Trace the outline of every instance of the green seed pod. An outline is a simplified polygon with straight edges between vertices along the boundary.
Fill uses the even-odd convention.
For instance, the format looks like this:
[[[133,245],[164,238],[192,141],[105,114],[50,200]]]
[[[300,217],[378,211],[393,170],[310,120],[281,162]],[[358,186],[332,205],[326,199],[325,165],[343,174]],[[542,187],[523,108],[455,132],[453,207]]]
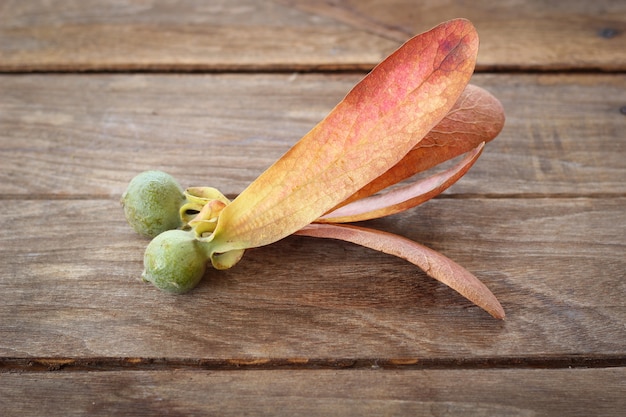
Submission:
[[[179,210],[186,200],[182,189],[173,177],[163,171],[145,171],[132,179],[121,199],[127,221],[137,233],[149,237],[154,237],[167,230],[175,229],[182,226]]]
[[[195,287],[204,275],[209,258],[204,249],[207,244],[197,240],[193,232],[178,230],[169,230],[159,235],[151,241],[146,249],[144,257],[144,271],[142,275],[143,280],[151,283],[160,289],[172,293],[186,293]]]

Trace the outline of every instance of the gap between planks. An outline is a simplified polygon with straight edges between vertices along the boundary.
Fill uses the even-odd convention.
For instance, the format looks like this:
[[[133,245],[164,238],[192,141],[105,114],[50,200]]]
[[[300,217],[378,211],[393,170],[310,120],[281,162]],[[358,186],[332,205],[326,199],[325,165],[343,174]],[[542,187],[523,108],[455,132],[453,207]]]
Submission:
[[[333,75],[365,75],[371,71],[375,65],[354,63],[355,64],[324,64],[314,65],[310,64],[296,65],[292,64],[259,66],[247,65],[212,65],[208,66],[200,65],[153,65],[134,67],[117,66],[89,68],[72,65],[49,68],[30,68],[0,69],[0,76],[43,75],[137,75],[141,74],[158,75],[228,75],[232,74],[269,75],[287,75],[295,73],[304,74]],[[620,68],[586,67],[582,68],[574,66],[525,66],[501,64],[497,65],[486,65],[476,64],[474,74],[497,75],[616,75],[626,74],[626,69]]]
[[[0,373],[51,372],[116,371],[125,370],[129,371],[195,370],[281,370],[332,369],[336,370],[361,369],[404,369],[408,370],[425,369],[451,370],[492,369],[553,369],[626,367],[626,356],[622,354],[610,355],[579,355],[528,357],[463,358],[429,359],[407,358],[388,359],[376,358],[241,358],[221,359],[173,358],[104,357],[80,358],[47,357],[31,358],[8,357],[0,358]]]
[[[489,200],[506,199],[524,199],[528,200],[537,199],[613,199],[626,198],[626,193],[617,192],[613,193],[609,192],[603,193],[457,193],[441,194],[431,199],[456,199],[460,200],[483,199]],[[9,201],[13,200],[30,201],[63,201],[86,200],[113,200],[121,198],[121,195],[113,194],[77,194],[73,195],[45,194],[0,194],[0,200]],[[226,197],[233,200],[238,196],[234,194],[226,194]]]

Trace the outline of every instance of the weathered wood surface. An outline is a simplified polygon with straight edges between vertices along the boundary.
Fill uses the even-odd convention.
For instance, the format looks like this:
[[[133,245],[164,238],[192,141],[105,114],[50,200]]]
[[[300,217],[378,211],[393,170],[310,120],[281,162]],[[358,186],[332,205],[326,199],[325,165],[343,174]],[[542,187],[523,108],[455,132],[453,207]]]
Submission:
[[[626,209],[626,88],[625,5],[620,2],[450,2],[302,1],[240,2],[119,1],[111,5],[93,2],[1,2],[0,11],[0,107],[0,415],[218,414],[295,415],[621,415],[624,408],[626,349]],[[402,260],[343,243],[295,237],[249,252],[234,269],[208,275],[197,290],[179,297],[165,295],[139,281],[144,241],[126,226],[118,200],[128,180],[143,169],[163,169],[177,176],[183,185],[214,185],[230,196],[238,193],[335,105],[364,73],[332,73],[332,69],[368,69],[409,36],[458,15],[474,20],[481,36],[479,71],[512,69],[516,72],[477,74],[472,81],[492,91],[504,104],[508,124],[470,173],[444,195],[408,213],[368,223],[373,227],[401,234],[443,252],[478,275],[501,300],[508,314],[504,322],[497,321]],[[145,74],[153,70],[246,71],[220,74]],[[86,70],[126,71],[122,74],[81,74]],[[292,71],[321,69],[326,73],[299,74]],[[64,71],[68,74],[29,72]]]
[[[120,372],[24,374],[0,374],[0,406],[11,415],[44,415],[52,417],[130,415],[136,416],[169,415],[199,416],[206,415],[233,416],[249,415],[262,416],[378,416],[382,415],[405,416],[543,416],[547,415],[579,417],[596,416],[622,416],[626,403],[626,373],[622,367],[613,369],[527,370],[364,370],[246,371],[205,372],[176,370],[156,372]]]
[[[479,69],[580,69],[625,70],[626,3],[612,0],[546,2],[538,0],[520,2],[510,1],[495,2],[491,1],[454,2],[399,0],[386,1],[368,0],[323,1],[299,0],[256,1],[252,0],[186,1],[165,0],[104,2],[93,0],[52,2],[8,0],[0,3],[0,71],[148,70],[293,70],[370,68],[411,36],[450,18],[465,17],[476,23],[482,38]]]
[[[1,194],[33,198],[37,196],[86,196],[113,197],[121,195],[128,181],[141,170],[158,168],[170,172],[185,185],[214,185],[230,196],[238,193],[330,111],[362,75],[249,75],[87,75],[80,77],[64,75],[0,75],[0,120]],[[626,78],[622,75],[498,75],[476,74],[471,81],[488,89],[502,101],[507,117],[505,128],[497,140],[490,144],[478,163],[466,177],[450,191],[455,194],[560,196],[621,195],[626,194],[623,133],[626,120]]]
[[[446,195],[406,214],[374,222],[372,226],[404,235],[440,250],[478,274],[500,298],[508,312],[508,320],[499,323],[403,261],[343,243],[295,237],[249,253],[234,270],[212,274],[192,295],[169,297],[138,281],[145,242],[126,227],[117,199],[130,175],[153,166],[169,170],[188,182],[195,177],[214,179],[226,192],[234,194],[319,119],[358,77],[350,76],[214,76],[96,76],[1,76],[5,97],[2,114],[0,244],[3,269],[0,295],[0,352],[4,370],[155,368],[155,378],[169,380],[170,367],[199,365],[223,372],[241,366],[288,368],[264,381],[301,378],[313,385],[319,376],[309,369],[293,377],[290,368],[373,366],[506,367],[616,366],[624,362],[626,308],[624,304],[624,238],[626,221],[621,132],[622,78],[609,75],[539,76],[479,75],[474,80],[503,97],[510,121],[501,136],[487,149],[480,163]],[[10,400],[29,390],[49,391],[51,400],[83,382],[83,374],[72,373],[54,381],[55,391],[35,373],[16,385],[13,373],[0,377]],[[554,384],[578,401],[558,401],[553,407],[587,411],[593,396],[581,397],[578,393],[598,386],[614,369],[594,369],[596,377],[575,389],[580,379],[561,370]],[[441,402],[427,404],[457,412],[467,409],[488,412],[511,403],[491,400],[495,385],[488,382],[471,406],[441,390]],[[138,391],[145,390],[142,374],[100,373],[102,400],[119,402],[115,387],[122,378]],[[345,397],[311,401],[322,410],[334,402],[339,410],[355,403],[355,394],[377,382],[371,373],[356,373]],[[240,389],[265,374],[241,370],[231,385]],[[517,395],[513,405],[527,401],[535,384],[511,369],[512,381],[522,377],[527,396]],[[612,410],[618,410],[620,385],[609,384],[605,391]],[[383,390],[376,405],[392,409],[399,403]],[[294,415],[303,406],[295,399],[285,399],[284,415]],[[484,374],[457,370],[453,378],[484,381]],[[544,388],[534,407],[541,408],[555,392]],[[247,404],[254,411],[267,400],[264,392]],[[188,395],[199,395],[217,381],[210,378]],[[175,378],[168,393],[190,389]],[[406,399],[407,414],[425,405]],[[78,414],[86,406],[82,397],[72,402]],[[414,375],[406,372],[404,384],[415,389]],[[186,157],[203,173],[187,172]],[[132,396],[118,407],[133,411]],[[206,166],[221,168],[216,175],[205,174]],[[186,396],[179,403],[196,407]],[[204,410],[210,412],[213,402],[204,401]],[[314,90],[314,107],[307,104]],[[178,90],[188,99],[176,99]],[[207,146],[212,152],[197,154]],[[155,365],[151,358],[165,358]]]
[[[238,358],[278,359],[291,358],[329,359],[449,359],[458,358],[496,360],[585,355],[591,357],[623,355],[626,340],[623,272],[626,268],[623,257],[626,216],[624,198],[609,199],[440,199],[411,213],[371,223],[374,227],[400,234],[442,251],[481,277],[498,296],[509,314],[505,322],[496,321],[444,286],[437,284],[411,265],[392,257],[338,242],[293,237],[269,247],[248,251],[244,260],[231,270],[211,273],[198,289],[184,296],[170,296],[140,282],[142,253],[147,241],[134,235],[125,225],[116,200],[0,201],[2,223],[6,225],[2,235],[3,274],[0,309],[0,355],[4,357],[155,357],[223,359]]]

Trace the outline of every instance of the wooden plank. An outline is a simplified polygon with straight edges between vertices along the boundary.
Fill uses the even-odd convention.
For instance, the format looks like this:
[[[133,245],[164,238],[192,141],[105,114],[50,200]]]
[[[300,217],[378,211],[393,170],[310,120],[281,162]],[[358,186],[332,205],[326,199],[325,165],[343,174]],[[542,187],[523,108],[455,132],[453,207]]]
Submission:
[[[65,7],[40,1],[30,2],[5,2],[0,11],[0,71],[144,70],[192,70],[275,69],[363,68],[379,61],[398,46],[398,42],[370,35],[329,18],[312,15],[272,2],[257,2],[253,0],[220,0],[211,2],[152,0],[147,2],[121,1],[113,5],[92,0],[77,2],[65,2]]]
[[[92,0],[77,2],[51,3],[40,0],[27,2],[7,1],[0,4],[0,71],[153,70],[276,70],[357,69],[371,68],[409,37],[451,18],[466,17],[475,23],[482,38],[479,69],[599,69],[607,71],[623,71],[626,67],[626,5],[612,0],[544,2],[539,0],[523,2],[504,1],[495,3],[490,1],[456,2],[397,0],[381,2],[375,0],[359,1],[345,0],[340,2],[289,0],[258,2],[251,0],[199,2],[158,0],[144,1],[119,1],[113,5]]]
[[[167,295],[140,281],[142,254],[147,241],[137,236],[126,226],[117,200],[0,200],[0,323],[0,357],[7,358],[193,358],[219,361],[242,358],[268,364],[294,359],[334,361],[368,359],[416,361],[447,361],[459,359],[522,363],[539,359],[578,357],[593,359],[626,355],[626,307],[624,295],[626,216],[624,198],[525,199],[454,199],[436,199],[413,211],[367,224],[372,227],[403,235],[442,252],[477,274],[495,293],[507,311],[507,320],[497,321],[404,261],[346,243],[293,236],[268,247],[248,251],[242,261],[231,270],[210,273],[196,290],[183,296]]]
[[[0,2],[0,112],[0,415],[273,415],[621,415],[626,407],[626,279],[626,204],[624,128],[626,109],[626,4],[609,0],[540,2],[351,1],[247,0],[202,2],[182,0],[47,2]],[[269,247],[248,251],[241,263],[229,271],[211,272],[197,289],[185,296],[169,296],[139,281],[146,240],[135,236],[125,223],[118,200],[130,177],[145,169],[166,169],[185,185],[213,185],[234,196],[328,112],[363,74],[286,74],[293,71],[368,70],[407,38],[444,20],[461,16],[474,21],[482,38],[478,70],[514,70],[514,74],[479,74],[472,80],[500,97],[507,111],[507,126],[468,175],[448,193],[410,212],[366,224],[372,227],[397,233],[441,251],[474,272],[495,292],[507,311],[507,321],[497,321],[404,261],[341,242],[290,237]],[[30,71],[199,71],[242,71],[246,74],[23,74]],[[574,70],[574,74],[521,74],[530,71]]]
[[[170,172],[185,185],[213,185],[230,195],[238,194],[251,181],[329,112],[332,108],[359,79],[359,75],[303,75],[99,75],[79,76],[57,75],[0,75],[0,195],[33,198],[76,196],[112,197],[121,195],[131,177],[144,170],[161,169]],[[473,82],[488,89],[502,101],[507,115],[507,123],[501,135],[488,146],[477,165],[449,192],[457,194],[500,195],[625,195],[626,158],[623,138],[626,79],[621,75],[479,75],[473,77]]]
[[[5,416],[94,416],[127,415],[144,416],[157,414],[194,416],[207,415],[234,416],[246,415],[267,416],[375,416],[384,415],[407,416],[437,416],[441,415],[484,416],[621,416],[626,406],[626,370],[622,368],[549,370],[544,369],[456,370],[429,370],[423,371],[391,370],[247,371],[211,372],[174,370],[165,372],[100,372],[0,374],[0,408]]]
[[[538,0],[520,2],[508,1],[493,2],[489,1],[453,2],[400,0],[381,1],[375,0],[347,0],[332,2],[321,0],[286,0],[282,2],[314,14],[331,17],[358,29],[401,42],[414,34],[422,32],[448,19],[463,17],[473,21],[482,39],[478,63],[478,69],[563,70],[577,68],[612,70],[623,69],[626,64],[626,42],[624,36],[626,29],[626,7],[625,3],[606,0],[592,3],[584,0],[546,2]]]

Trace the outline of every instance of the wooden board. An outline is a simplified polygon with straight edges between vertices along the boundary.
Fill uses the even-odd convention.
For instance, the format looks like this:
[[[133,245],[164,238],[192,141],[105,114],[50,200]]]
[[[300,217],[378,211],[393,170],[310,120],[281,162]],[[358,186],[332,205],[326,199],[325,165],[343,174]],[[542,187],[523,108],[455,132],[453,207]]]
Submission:
[[[0,374],[0,405],[8,415],[89,416],[131,415],[138,416],[158,415],[283,416],[360,416],[403,415],[438,416],[442,415],[485,416],[621,416],[626,404],[626,374],[623,368],[597,369],[548,370],[542,369],[510,370],[380,370],[234,371],[212,372],[176,370],[154,372],[146,371],[95,372],[32,374]]]
[[[216,1],[122,0],[116,1],[0,2],[0,349],[0,416],[148,415],[542,415],[555,416],[622,415],[625,407],[626,331],[626,246],[625,133],[626,129],[626,3],[617,1],[374,1]],[[324,116],[369,69],[410,36],[459,15],[474,21],[482,40],[474,81],[502,99],[507,115],[506,127],[467,176],[443,195],[407,213],[367,223],[371,227],[402,235],[445,253],[481,278],[502,301],[508,318],[499,322],[403,260],[341,242],[292,236],[266,248],[250,250],[233,270],[209,273],[198,288],[186,296],[167,296],[139,280],[146,240],[135,235],[126,224],[118,200],[130,178],[144,169],[163,169],[175,175],[183,185],[214,185],[233,197]]]
[[[500,299],[508,313],[506,322],[496,321],[446,287],[440,285],[404,261],[346,243],[293,237],[267,247],[249,251],[237,266],[225,272],[211,271],[199,288],[183,296],[166,295],[139,280],[146,240],[138,237],[126,226],[119,203],[109,200],[0,200],[2,261],[6,272],[0,282],[0,357],[160,357],[223,360],[242,358],[280,361],[294,358],[350,360],[371,359],[449,360],[460,357],[472,360],[520,361],[554,357],[600,357],[623,354],[626,346],[624,287],[624,237],[626,233],[626,199],[471,199],[439,199],[408,213],[369,223],[373,227],[402,235],[443,252],[481,277]]]
[[[0,102],[0,170],[1,194],[32,198],[47,196],[92,196],[118,198],[131,178],[145,169],[161,169],[171,173],[184,185],[212,185],[229,195],[237,194],[329,112],[362,75],[238,75],[94,75],[75,77],[63,75],[0,76],[0,90],[3,98]],[[486,88],[503,101],[507,116],[505,128],[497,140],[489,144],[479,162],[465,178],[449,191],[455,194],[561,196],[621,195],[626,194],[623,131],[626,117],[620,110],[626,103],[626,77],[609,75],[479,75],[471,81]]]
[[[251,0],[198,2],[161,0],[116,2],[112,5],[94,0],[82,1],[48,2],[40,1],[5,1],[0,6],[0,71],[169,70],[262,70],[369,69],[412,35],[424,31],[445,20],[461,17],[473,20],[482,38],[478,69],[531,69],[552,70],[577,69],[626,70],[626,4],[614,0],[545,2],[538,0],[519,2],[495,2],[489,1],[455,2],[398,0],[388,1],[317,1],[287,0],[258,2]]]

